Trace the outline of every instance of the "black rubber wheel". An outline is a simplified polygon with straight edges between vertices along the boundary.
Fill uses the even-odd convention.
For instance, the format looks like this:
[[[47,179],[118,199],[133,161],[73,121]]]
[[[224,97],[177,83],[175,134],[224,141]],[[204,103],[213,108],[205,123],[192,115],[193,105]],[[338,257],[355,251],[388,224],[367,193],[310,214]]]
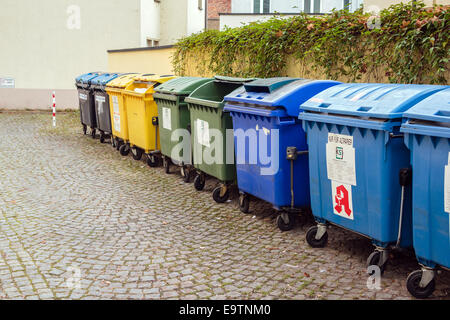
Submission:
[[[158,164],[157,159],[154,155],[148,155],[147,159],[147,163],[149,167],[153,167],[151,168],[157,167]]]
[[[124,144],[120,146],[119,151],[122,156],[128,156],[129,152],[130,154],[130,149],[127,144]]]
[[[229,198],[230,193],[228,188],[223,196],[221,196],[221,191],[222,187],[218,187],[213,190],[212,196],[215,202],[220,203],[225,203]]]
[[[197,191],[202,191],[204,189],[205,183],[205,179],[201,175],[197,175],[194,180],[194,186]]]
[[[326,246],[328,239],[328,234],[326,231],[325,233],[320,240],[315,239],[316,233],[317,235],[318,227],[316,226],[312,226],[307,232],[306,236],[306,240],[309,245],[314,248],[322,248]]]
[[[289,231],[293,229],[295,224],[295,220],[293,215],[289,215],[289,221],[287,224],[284,220],[280,214],[277,218],[277,224],[278,228],[282,231]]]
[[[111,145],[114,149],[116,146],[116,140],[112,135],[111,137],[111,141],[110,139]]]
[[[183,178],[183,181],[186,183],[190,183],[191,177],[192,173],[190,169],[189,170],[186,166],[182,166],[184,167],[181,167],[181,174]]]
[[[366,262],[367,267],[374,265],[378,266],[380,269],[380,273],[383,274],[385,270],[387,262],[386,262],[382,265],[380,265],[381,253],[380,251],[374,251],[374,252],[370,254],[367,260],[367,264]]]
[[[124,142],[120,140],[116,140],[116,150],[119,150],[120,148],[124,143]]]
[[[427,298],[432,295],[435,289],[435,279],[432,280],[425,288],[421,288],[420,286],[420,282],[422,278],[422,270],[417,270],[409,274],[409,275],[407,279],[407,288],[411,295],[419,299],[423,299]]]
[[[105,141],[105,134],[102,132],[100,132],[100,143],[104,143]]]
[[[86,135],[87,133],[87,126],[83,124],[83,134]]]
[[[142,159],[143,151],[142,149],[135,147],[131,149],[131,151],[133,159],[138,161]]]
[[[249,212],[250,200],[249,196],[245,194],[241,194],[239,198],[239,207],[241,211],[242,212],[246,214],[250,213]]]
[[[164,171],[166,174],[170,174],[170,166],[171,162],[170,158],[166,157],[163,157],[163,163]]]
[[[91,136],[94,140],[96,137],[96,129],[91,129]]]

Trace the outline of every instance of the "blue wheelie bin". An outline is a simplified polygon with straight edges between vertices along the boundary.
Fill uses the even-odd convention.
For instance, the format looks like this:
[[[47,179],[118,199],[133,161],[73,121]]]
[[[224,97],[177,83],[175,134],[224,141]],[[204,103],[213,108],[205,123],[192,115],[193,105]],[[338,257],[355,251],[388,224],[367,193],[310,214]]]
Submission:
[[[233,122],[235,141],[235,150],[238,187],[240,191],[240,210],[245,213],[249,213],[250,196],[264,200],[272,204],[280,214],[277,219],[277,225],[283,231],[292,230],[295,221],[293,215],[309,210],[310,205],[308,163],[306,139],[301,123],[298,117],[300,104],[322,91],[340,83],[335,81],[323,81],[289,78],[272,78],[256,80],[246,84],[225,97],[226,104],[224,110],[230,112]]]
[[[80,117],[81,123],[83,127],[83,133],[86,134],[87,132],[87,127],[91,127],[92,136],[95,137],[95,133],[96,121],[95,114],[94,99],[93,92],[91,88],[91,81],[103,73],[97,72],[93,72],[81,75],[75,79],[76,85],[78,91],[80,112]]]
[[[411,163],[413,175],[412,184],[413,199],[412,204],[413,238],[413,244],[418,261],[422,268],[408,275],[407,284],[408,291],[416,298],[425,298],[431,295],[435,288],[435,267],[450,268],[450,149],[450,86],[446,89],[438,92],[425,99],[404,114],[405,121],[401,128],[401,132],[405,133],[405,142],[411,153]]]
[[[93,90],[94,98],[94,107],[96,123],[95,129],[99,130],[100,136],[100,142],[103,143],[106,137],[110,137],[112,132],[110,112],[110,101],[108,93],[106,91],[106,85],[111,81],[115,79],[122,74],[118,73],[105,73],[91,80],[91,89]],[[95,131],[93,135],[95,138]]]
[[[367,261],[368,266],[378,266],[382,273],[387,262],[389,248],[410,248],[412,244],[411,203],[411,184],[410,153],[404,143],[400,131],[403,112],[437,91],[442,90],[444,86],[387,84],[359,84],[340,84],[325,90],[301,105],[304,112],[299,115],[306,133],[309,153],[311,202],[312,212],[318,224],[307,231],[306,240],[313,247],[322,247],[326,245],[328,237],[326,224],[331,223],[359,234],[371,239],[376,248]]]

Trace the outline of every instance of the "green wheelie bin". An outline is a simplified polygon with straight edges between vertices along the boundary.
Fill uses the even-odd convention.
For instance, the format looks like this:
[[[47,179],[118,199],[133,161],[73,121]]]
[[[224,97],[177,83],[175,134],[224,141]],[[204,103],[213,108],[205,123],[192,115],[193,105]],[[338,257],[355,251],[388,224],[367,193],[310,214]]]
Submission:
[[[161,152],[166,173],[170,173],[170,164],[181,167],[181,173],[185,182],[189,182],[193,171],[192,164],[192,147],[190,137],[191,128],[190,123],[190,115],[185,98],[200,86],[213,80],[211,78],[189,77],[183,77],[174,79],[162,84],[156,88],[153,96],[158,106],[160,143]],[[180,143],[184,143],[184,148],[176,148]]]
[[[220,181],[221,185],[213,190],[213,199],[218,203],[225,203],[229,198],[230,190],[230,186],[236,183],[236,168],[234,160],[234,138],[232,118],[228,112],[224,112],[224,97],[240,87],[245,83],[255,80],[254,78],[250,79],[215,76],[213,81],[208,82],[198,88],[189,95],[185,100],[188,104],[192,131],[192,149],[194,166],[197,172],[194,182],[194,185],[197,191],[203,190],[207,176],[214,177]]]

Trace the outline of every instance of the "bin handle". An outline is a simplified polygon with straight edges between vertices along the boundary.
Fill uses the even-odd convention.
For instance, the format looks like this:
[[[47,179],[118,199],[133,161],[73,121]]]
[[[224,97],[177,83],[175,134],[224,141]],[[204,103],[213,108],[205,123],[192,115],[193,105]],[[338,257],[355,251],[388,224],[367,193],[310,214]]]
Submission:
[[[282,126],[288,125],[292,125],[296,123],[295,119],[292,118],[292,119],[286,121],[282,121],[280,118],[279,123],[279,125]]]

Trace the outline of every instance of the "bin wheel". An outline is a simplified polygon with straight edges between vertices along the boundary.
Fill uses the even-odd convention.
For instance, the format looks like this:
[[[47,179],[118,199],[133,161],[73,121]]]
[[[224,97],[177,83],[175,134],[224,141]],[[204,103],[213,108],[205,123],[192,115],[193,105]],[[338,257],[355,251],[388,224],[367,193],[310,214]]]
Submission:
[[[124,142],[117,139],[116,142],[116,150],[119,150],[120,148],[124,143]]]
[[[112,135],[111,137],[111,141],[110,139],[111,145],[114,149],[116,146],[116,140]]]
[[[138,161],[142,159],[143,151],[142,149],[135,147],[131,149],[131,151],[133,159]]]
[[[199,174],[195,177],[194,182],[194,186],[197,191],[202,191],[204,188],[205,184],[205,180],[203,176]]]
[[[289,215],[289,220],[286,224],[286,222],[280,213],[277,218],[277,224],[278,228],[282,231],[289,231],[293,229],[295,224],[295,220],[293,215]]]
[[[83,134],[86,135],[87,133],[87,126],[83,124]]]
[[[94,140],[96,137],[96,129],[91,129],[91,136]]]
[[[383,274],[385,270],[387,262],[386,262],[382,265],[380,265],[381,256],[382,254],[380,251],[376,250],[370,254],[367,260],[367,267],[372,266],[378,266],[380,269],[380,274]]]
[[[239,198],[239,207],[242,213],[248,214],[249,213],[250,197],[246,194],[241,194]]]
[[[119,151],[122,156],[126,156],[130,153],[130,149],[127,144],[122,144],[119,149]]]
[[[149,167],[153,167],[151,168],[157,167],[157,158],[153,155],[148,155],[147,159],[147,163]]]
[[[163,157],[163,164],[164,170],[166,174],[170,174],[170,166],[171,162],[170,158],[167,157]]]
[[[105,141],[105,134],[102,132],[100,132],[100,143],[104,143]]]
[[[222,188],[224,187],[217,187],[213,190],[213,194],[212,195],[215,202],[220,203],[225,203],[229,198],[230,193],[228,187],[226,187],[226,190],[224,194],[222,195],[221,196]]]
[[[189,170],[186,166],[182,166],[180,171],[183,178],[183,180],[185,183],[189,183],[190,182],[192,173],[190,169]]]
[[[325,232],[321,239],[318,240],[315,238],[318,230],[318,226],[312,226],[307,232],[306,236],[306,240],[309,245],[314,248],[322,248],[326,246],[328,239],[328,234],[329,233]]]
[[[421,288],[420,286],[420,282],[422,278],[422,270],[417,270],[411,273],[410,273],[407,279],[407,288],[411,295],[419,299],[423,299],[427,298],[434,292],[435,288],[435,279],[432,280],[425,288]]]

